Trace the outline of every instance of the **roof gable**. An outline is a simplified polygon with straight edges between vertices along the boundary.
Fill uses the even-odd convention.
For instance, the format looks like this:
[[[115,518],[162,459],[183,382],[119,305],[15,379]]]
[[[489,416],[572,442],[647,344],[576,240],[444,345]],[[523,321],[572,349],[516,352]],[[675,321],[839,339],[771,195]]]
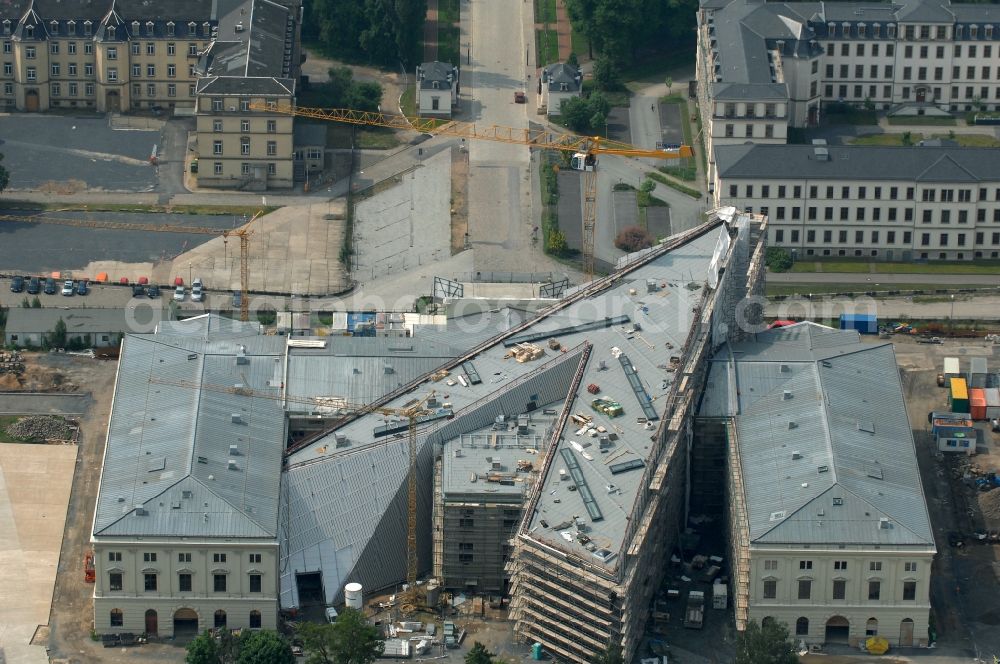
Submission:
[[[923,182],[967,182],[971,180],[976,180],[979,178],[964,167],[958,164],[950,155],[946,154],[941,156],[917,176],[916,180]]]

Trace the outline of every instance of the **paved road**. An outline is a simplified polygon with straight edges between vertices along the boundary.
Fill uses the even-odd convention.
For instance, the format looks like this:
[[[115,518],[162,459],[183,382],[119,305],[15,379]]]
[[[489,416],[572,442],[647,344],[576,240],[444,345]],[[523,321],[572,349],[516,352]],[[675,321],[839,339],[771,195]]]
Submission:
[[[874,313],[883,319],[902,319],[945,320],[953,314],[955,319],[991,321],[995,324],[1000,306],[1000,296],[956,296],[953,308],[951,300],[939,302],[915,302],[909,297],[887,299],[834,297],[815,298],[811,301],[804,298],[795,297],[779,302],[770,302],[765,307],[766,316],[781,319],[812,320],[838,318],[841,313]]]
[[[1000,274],[922,274],[856,273],[767,273],[767,280],[772,283],[853,283],[874,285],[901,284],[921,284],[960,285],[978,284],[990,286],[1000,286]]]
[[[65,394],[45,393],[0,392],[0,415],[23,414],[46,414],[79,415],[85,413],[91,402],[91,397],[89,393],[69,393]]]

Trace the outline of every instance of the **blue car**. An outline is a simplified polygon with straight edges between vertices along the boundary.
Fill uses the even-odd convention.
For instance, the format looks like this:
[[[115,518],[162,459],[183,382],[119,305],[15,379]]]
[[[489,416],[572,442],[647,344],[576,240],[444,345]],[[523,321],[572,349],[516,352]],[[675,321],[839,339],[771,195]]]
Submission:
[[[77,285],[76,291],[78,295],[85,295],[89,292],[88,281],[86,280],[80,280]]]

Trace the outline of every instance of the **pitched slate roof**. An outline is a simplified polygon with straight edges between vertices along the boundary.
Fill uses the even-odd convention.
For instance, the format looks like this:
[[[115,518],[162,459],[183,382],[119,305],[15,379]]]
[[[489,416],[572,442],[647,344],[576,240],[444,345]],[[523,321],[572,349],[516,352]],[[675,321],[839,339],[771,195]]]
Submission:
[[[817,145],[786,145],[744,144],[716,146],[715,151],[719,175],[724,178],[787,179],[820,178],[835,180],[861,180],[870,179],[927,182],[962,182],[995,181],[1000,175],[1000,151],[995,149],[951,147],[821,146],[829,155],[829,160],[817,159]]]
[[[557,63],[547,67],[544,71],[545,79],[548,84],[549,91],[562,92],[576,92],[580,90],[582,86],[582,78],[579,73],[579,70],[564,63]],[[567,89],[562,89],[564,84]]]
[[[734,418],[739,445],[751,541],[760,544],[804,544],[911,545],[933,547],[934,541],[918,468],[915,449],[892,344],[862,344],[856,331],[839,331],[806,322],[765,332],[745,342],[723,348],[712,361],[700,416]]]

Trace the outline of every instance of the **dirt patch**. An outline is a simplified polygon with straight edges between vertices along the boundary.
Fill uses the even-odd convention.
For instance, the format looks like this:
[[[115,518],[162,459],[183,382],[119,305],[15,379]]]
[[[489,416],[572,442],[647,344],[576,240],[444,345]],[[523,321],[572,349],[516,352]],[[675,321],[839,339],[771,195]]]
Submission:
[[[328,82],[329,78],[328,72],[333,67],[348,67],[352,72],[355,81],[373,81],[379,83],[382,87],[383,93],[381,107],[384,111],[399,112],[398,101],[403,89],[402,77],[399,72],[385,71],[372,67],[346,64],[323,56],[314,50],[310,49],[303,49],[308,57],[302,67],[302,74],[308,76],[311,84]]]
[[[72,194],[87,191],[88,189],[87,183],[78,179],[71,179],[64,181],[48,181],[44,182],[36,188],[36,191],[44,193],[63,194]]]
[[[467,195],[469,163],[467,150],[452,148],[451,210],[451,254],[454,255],[465,250],[468,230],[468,204]]]
[[[61,360],[54,360],[49,357],[57,354],[25,352],[21,354],[23,365],[23,372],[19,375],[11,373],[0,374],[0,391],[61,392],[71,392],[78,391],[80,383],[72,372],[66,372],[66,367],[72,364],[72,360],[68,363]],[[93,360],[83,358],[78,358],[88,363],[93,363]]]

